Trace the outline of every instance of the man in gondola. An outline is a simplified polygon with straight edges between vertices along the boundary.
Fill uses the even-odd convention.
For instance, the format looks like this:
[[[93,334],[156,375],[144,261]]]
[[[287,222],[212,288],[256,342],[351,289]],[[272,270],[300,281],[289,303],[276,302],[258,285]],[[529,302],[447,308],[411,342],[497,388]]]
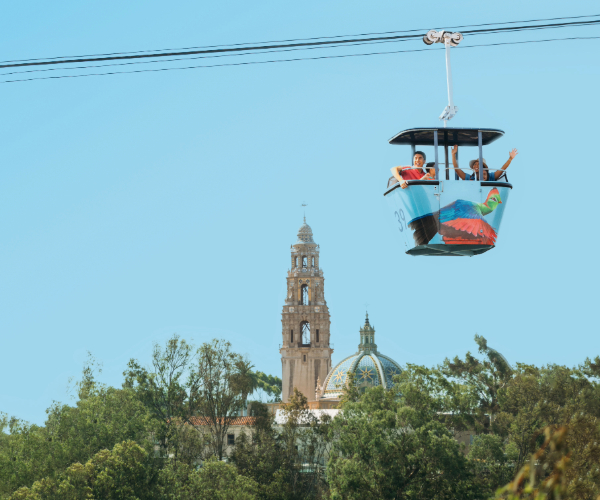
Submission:
[[[426,172],[423,168],[425,167],[426,157],[425,153],[421,151],[416,151],[413,160],[413,166],[397,166],[392,168],[391,171],[393,175],[398,181],[403,189],[408,188],[407,180],[435,180],[435,169],[431,168]]]

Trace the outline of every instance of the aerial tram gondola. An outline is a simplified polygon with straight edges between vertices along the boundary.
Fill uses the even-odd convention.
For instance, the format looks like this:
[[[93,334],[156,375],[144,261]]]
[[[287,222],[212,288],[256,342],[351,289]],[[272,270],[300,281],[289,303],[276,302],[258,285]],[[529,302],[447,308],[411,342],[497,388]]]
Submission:
[[[417,146],[433,146],[435,159],[426,165],[425,170],[435,172],[431,179],[404,180],[405,189],[395,177],[390,178],[384,195],[392,211],[407,254],[415,256],[475,256],[494,248],[498,237],[502,218],[512,186],[507,180],[505,171],[490,178],[491,169],[484,175],[483,147],[501,138],[505,132],[490,128],[459,128],[447,127],[447,122],[458,112],[452,98],[452,82],[450,60],[450,48],[457,45],[463,38],[462,34],[431,30],[424,38],[426,44],[445,43],[449,103],[440,117],[444,122],[444,127],[413,128],[400,132],[388,141],[394,145],[410,145],[413,159]],[[456,172],[450,165],[449,148],[455,145],[462,147],[478,147],[479,168],[478,177],[470,181],[459,181]],[[443,147],[445,155],[445,164],[439,164],[438,147]]]

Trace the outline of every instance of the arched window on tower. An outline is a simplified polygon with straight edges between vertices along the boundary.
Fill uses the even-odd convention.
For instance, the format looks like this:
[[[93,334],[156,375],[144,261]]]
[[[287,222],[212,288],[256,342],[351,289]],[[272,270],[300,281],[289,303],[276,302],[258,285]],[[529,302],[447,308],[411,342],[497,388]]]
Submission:
[[[301,305],[309,305],[309,295],[308,286],[309,285],[305,284],[301,286]]]
[[[302,259],[302,267],[306,268],[308,264],[307,265],[308,260],[306,256],[303,256]]]
[[[312,257],[312,267],[316,266],[315,265],[315,257]]]
[[[301,324],[302,346],[310,346],[311,341],[310,334],[310,323],[307,321],[303,321]]]
[[[298,257],[295,257],[295,267],[298,267]]]

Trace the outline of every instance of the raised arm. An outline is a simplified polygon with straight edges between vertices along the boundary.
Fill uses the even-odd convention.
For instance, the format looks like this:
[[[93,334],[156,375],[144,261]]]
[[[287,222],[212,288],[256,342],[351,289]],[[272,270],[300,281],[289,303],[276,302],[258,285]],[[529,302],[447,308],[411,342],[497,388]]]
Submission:
[[[518,153],[517,149],[516,148],[509,152],[509,158],[506,162],[501,168],[501,170],[506,170]],[[494,174],[494,180],[495,180],[501,175],[501,171],[496,171]]]
[[[461,180],[465,180],[465,173],[458,167],[458,163],[456,157],[457,152],[458,150],[458,146],[454,145],[451,151],[453,167],[454,167],[455,171],[460,178]]]

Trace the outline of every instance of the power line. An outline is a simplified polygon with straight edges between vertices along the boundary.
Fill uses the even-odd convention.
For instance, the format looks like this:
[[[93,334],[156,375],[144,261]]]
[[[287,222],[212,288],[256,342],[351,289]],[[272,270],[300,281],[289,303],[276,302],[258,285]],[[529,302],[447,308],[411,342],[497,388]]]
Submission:
[[[236,66],[301,61],[340,58],[368,56],[415,52],[435,50],[430,48],[395,51],[366,53],[358,54],[351,54],[301,58],[261,61],[256,61],[210,65],[202,65],[173,68],[165,68],[117,72],[95,73],[79,75],[65,75],[0,81],[0,83],[12,83],[39,80],[88,77],[93,76],[103,76],[152,72],[158,72],[204,68],[210,68],[230,66]],[[456,47],[455,49],[467,49],[471,48],[521,44],[538,43],[558,41],[600,39],[600,36],[596,37],[574,37],[551,39],[510,42],[505,42]]]
[[[301,43],[257,46],[213,49],[163,53],[140,54],[86,58],[82,59],[51,60],[6,64],[0,65],[0,69],[15,67],[79,63],[86,62],[97,62],[146,58],[155,58],[233,52],[264,50],[284,48],[319,46],[325,46],[337,44],[345,44],[376,41],[421,38],[423,32],[419,34],[369,38],[365,39],[353,39],[330,41],[307,42]],[[495,28],[489,28],[463,31],[463,34],[495,33],[547,29],[571,26],[588,26],[600,24],[600,19],[590,21],[579,21],[528,26]]]
[[[429,30],[429,28],[422,28],[420,29],[415,29],[399,31],[377,32],[347,35],[325,36],[319,37],[290,39],[270,41],[215,45],[189,47],[172,49],[160,49],[139,51],[119,52],[99,54],[72,56],[65,56],[42,58],[0,61],[0,64],[5,64],[17,62],[44,61],[63,59],[67,59],[122,55],[129,54],[140,54],[154,52],[162,52],[185,51],[199,49],[205,49],[225,47],[235,47],[247,45],[260,45],[277,43],[281,43],[339,38],[366,36],[382,35],[417,32],[424,32]],[[494,23],[488,23],[469,25],[463,25],[446,28],[449,29],[459,29],[467,27],[498,26],[512,24],[536,22],[560,20],[589,18],[594,17],[600,17],[600,14],[596,15],[590,15],[535,19]]]

